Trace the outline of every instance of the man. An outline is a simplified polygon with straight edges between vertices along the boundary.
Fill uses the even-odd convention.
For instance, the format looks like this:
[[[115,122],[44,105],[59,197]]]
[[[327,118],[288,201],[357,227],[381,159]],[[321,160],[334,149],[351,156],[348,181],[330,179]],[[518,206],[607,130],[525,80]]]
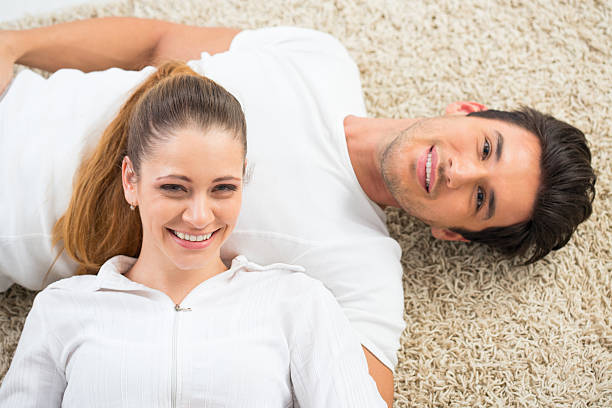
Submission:
[[[242,32],[236,29],[192,27],[151,20],[110,19],[84,21],[19,32],[3,32],[0,47],[4,47],[0,77],[7,84],[13,61],[51,71],[70,66],[87,72],[117,67],[132,71],[168,59],[193,60],[190,66],[223,85],[239,99],[247,116],[248,160],[252,172],[238,226],[224,250],[226,258],[240,252],[258,263],[284,262],[300,264],[333,292],[362,341],[371,373],[387,403],[392,404],[395,355],[403,329],[400,248],[388,235],[381,206],[398,206],[431,225],[433,235],[441,239],[483,241],[508,254],[528,254],[531,262],[564,245],[578,224],[590,215],[595,181],[583,133],[568,125],[528,109],[513,113],[486,111],[484,106],[470,101],[450,104],[444,117],[427,119],[367,119],[357,69],[344,47],[329,35],[302,29],[274,28]],[[20,103],[52,105],[49,95],[60,90],[80,104],[70,105],[74,112],[68,125],[49,112],[44,117],[59,135],[83,140],[81,133],[92,130],[93,116],[108,117],[107,110],[121,103],[128,91],[150,71],[144,70],[138,73],[112,70],[84,76],[63,71],[29,89],[36,97],[18,99],[19,90],[27,88],[26,79],[16,78],[0,107],[7,110]],[[48,244],[48,226],[66,209],[61,193],[69,197],[69,177],[77,168],[73,162],[54,177],[58,185],[32,199],[33,214],[53,206],[42,228],[34,215],[17,214],[12,239],[2,253],[24,253],[17,261],[0,261],[0,272],[18,270],[24,259],[38,255],[30,268],[47,268],[52,252]],[[18,234],[39,229],[38,244],[28,241],[30,252],[27,258]],[[5,281],[26,284],[15,273]],[[81,144],[75,142],[68,151],[80,153]],[[36,173],[52,171],[57,160],[49,159],[51,166]],[[9,114],[28,118],[15,107]],[[78,154],[56,154],[67,161]]]

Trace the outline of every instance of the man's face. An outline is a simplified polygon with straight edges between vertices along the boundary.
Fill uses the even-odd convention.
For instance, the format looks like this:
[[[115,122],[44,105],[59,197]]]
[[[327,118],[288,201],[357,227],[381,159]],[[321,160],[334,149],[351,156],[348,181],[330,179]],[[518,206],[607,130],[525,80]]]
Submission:
[[[391,141],[381,157],[382,174],[389,191],[402,208],[431,226],[434,236],[444,239],[462,239],[459,235],[449,232],[449,228],[458,228],[474,231],[479,231],[489,227],[510,225],[529,219],[533,207],[540,179],[540,161],[541,147],[536,136],[517,126],[502,121],[477,117],[457,116],[443,116],[419,121]]]

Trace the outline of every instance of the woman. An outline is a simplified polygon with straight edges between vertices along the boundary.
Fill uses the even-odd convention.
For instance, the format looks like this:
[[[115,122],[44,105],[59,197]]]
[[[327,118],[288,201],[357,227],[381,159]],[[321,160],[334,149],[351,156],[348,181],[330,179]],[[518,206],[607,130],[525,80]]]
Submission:
[[[288,407],[295,401],[302,407],[385,407],[369,374],[359,342],[333,297],[320,283],[303,275],[300,267],[278,264],[260,267],[239,255],[228,269],[221,260],[220,247],[234,228],[240,208],[246,148],[245,121],[239,102],[224,89],[180,63],[165,63],[130,96],[79,172],[68,210],[54,228],[54,241],[63,240],[66,252],[77,261],[81,272],[92,272],[106,259],[97,275],[79,276],[58,281],[37,295],[11,366],[0,388],[0,406],[39,407],[205,406]]]

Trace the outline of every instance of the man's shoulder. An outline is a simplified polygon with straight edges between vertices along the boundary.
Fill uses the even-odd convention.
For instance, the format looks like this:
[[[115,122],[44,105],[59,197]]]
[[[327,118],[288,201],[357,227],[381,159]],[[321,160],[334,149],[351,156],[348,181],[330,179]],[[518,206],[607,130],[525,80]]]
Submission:
[[[225,256],[241,253],[245,254],[251,259],[264,264],[281,260],[287,262],[304,266],[307,274],[319,277],[325,276],[329,279],[339,278],[347,274],[354,277],[362,275],[357,271],[376,269],[381,275],[386,271],[394,274],[401,269],[401,249],[397,241],[381,231],[372,231],[371,235],[363,234],[326,236],[322,228],[321,236],[310,239],[298,237],[292,234],[271,231],[253,230],[236,230],[224,248]]]
[[[276,26],[245,30],[236,35],[230,47],[230,51],[245,47],[251,49],[256,46],[273,46],[282,49],[297,51],[299,52],[320,53],[348,56],[345,46],[336,38],[330,34],[312,29],[292,26]]]

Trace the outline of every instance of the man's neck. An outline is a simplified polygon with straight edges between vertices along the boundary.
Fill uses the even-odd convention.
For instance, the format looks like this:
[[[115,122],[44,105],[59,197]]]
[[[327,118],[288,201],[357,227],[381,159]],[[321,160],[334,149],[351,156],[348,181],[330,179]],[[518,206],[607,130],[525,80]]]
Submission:
[[[389,192],[383,179],[381,165],[381,158],[385,148],[399,133],[413,124],[418,119],[398,119],[366,118],[349,115],[344,120],[344,128],[350,160],[360,185],[368,197],[373,201],[382,206],[388,206],[399,207],[398,203]]]

